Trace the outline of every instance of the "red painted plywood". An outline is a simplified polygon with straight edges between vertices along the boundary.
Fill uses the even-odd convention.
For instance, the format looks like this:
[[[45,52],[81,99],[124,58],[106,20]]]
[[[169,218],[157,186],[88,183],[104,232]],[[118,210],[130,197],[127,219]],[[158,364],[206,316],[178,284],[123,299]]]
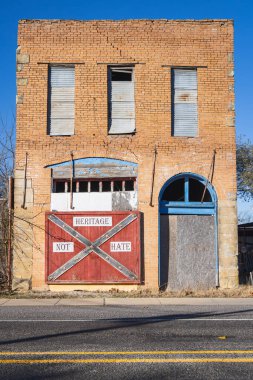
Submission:
[[[51,212],[46,214],[46,281],[49,283],[140,283],[140,212],[123,212]],[[92,251],[78,263],[74,264],[71,268],[60,274],[57,278],[51,279],[47,277],[54,274],[68,262],[73,262],[75,256],[81,251],[86,249],[88,245],[79,241],[70,233],[66,231],[66,226],[69,226],[91,242],[94,242],[104,234],[109,232],[113,227],[130,215],[135,215],[136,219],[132,221],[113,236],[98,246],[104,252],[116,260],[125,268],[135,275],[134,279],[116,269],[112,264],[98,256],[96,252]],[[94,221],[94,223],[104,221],[106,217],[110,217],[113,225],[98,225],[92,226],[82,225],[74,226],[74,218],[96,218],[88,220]],[[56,224],[51,220],[52,216],[65,223],[63,227]],[[120,243],[117,245],[112,246],[111,243]],[[87,219],[80,219],[87,222]],[[73,250],[73,252],[68,252],[68,250]],[[101,217],[100,221],[97,217]],[[70,243],[67,247],[66,243]]]

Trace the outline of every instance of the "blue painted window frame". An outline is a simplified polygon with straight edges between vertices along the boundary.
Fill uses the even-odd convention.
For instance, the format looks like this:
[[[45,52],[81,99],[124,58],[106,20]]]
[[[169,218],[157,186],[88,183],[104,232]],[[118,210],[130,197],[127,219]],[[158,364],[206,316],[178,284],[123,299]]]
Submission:
[[[216,208],[217,198],[216,193],[211,183],[207,179],[202,176],[191,173],[182,173],[173,177],[164,184],[160,192],[159,199],[159,214],[170,214],[203,215],[216,215]],[[204,185],[209,192],[211,196],[212,202],[189,202],[189,178],[195,179]],[[185,201],[181,202],[167,201],[162,200],[163,195],[165,190],[174,182],[183,178],[185,182],[184,183]]]

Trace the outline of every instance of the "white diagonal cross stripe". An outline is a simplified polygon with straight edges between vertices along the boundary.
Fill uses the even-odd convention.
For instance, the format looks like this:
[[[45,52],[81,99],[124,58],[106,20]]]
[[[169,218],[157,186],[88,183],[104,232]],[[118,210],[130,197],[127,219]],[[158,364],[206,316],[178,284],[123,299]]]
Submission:
[[[49,220],[61,228],[71,236],[82,243],[86,245],[86,248],[82,250],[68,261],[48,276],[48,280],[51,281],[55,280],[72,267],[86,257],[93,251],[101,258],[131,280],[136,280],[137,276],[122,264],[105,252],[99,246],[108,240],[128,225],[137,218],[137,215],[133,214],[128,215],[128,216],[116,225],[106,232],[93,242],[92,242],[55,215],[48,215]]]

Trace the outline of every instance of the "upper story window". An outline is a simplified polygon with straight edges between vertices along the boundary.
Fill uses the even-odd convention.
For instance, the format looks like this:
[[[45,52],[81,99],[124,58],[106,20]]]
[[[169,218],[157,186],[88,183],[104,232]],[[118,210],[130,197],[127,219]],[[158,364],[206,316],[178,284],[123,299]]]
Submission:
[[[196,137],[198,133],[198,118],[197,95],[197,69],[173,69],[172,72],[172,136],[190,137]]]
[[[48,109],[48,133],[53,136],[58,135],[74,135],[74,118],[75,108],[74,104],[75,90],[75,68],[68,66],[50,66],[49,69]]]
[[[109,130],[109,134],[127,134],[135,132],[135,113],[134,90],[134,67],[122,67],[118,66],[116,67],[110,67],[108,74],[108,102]]]

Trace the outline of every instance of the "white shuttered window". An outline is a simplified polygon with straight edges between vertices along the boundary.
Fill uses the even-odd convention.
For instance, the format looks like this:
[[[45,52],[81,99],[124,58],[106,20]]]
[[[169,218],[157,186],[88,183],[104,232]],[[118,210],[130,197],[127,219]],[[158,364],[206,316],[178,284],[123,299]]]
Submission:
[[[109,134],[120,134],[135,133],[135,113],[134,90],[134,71],[133,67],[110,67],[109,70],[108,91],[109,97]]]
[[[172,132],[173,136],[192,137],[197,136],[198,132],[198,118],[197,95],[197,69],[173,69],[172,74]]]
[[[75,89],[75,68],[67,66],[50,66],[49,69],[49,105],[48,103],[49,110],[48,114],[49,134],[52,135],[74,135],[74,117],[75,109],[74,105]]]

